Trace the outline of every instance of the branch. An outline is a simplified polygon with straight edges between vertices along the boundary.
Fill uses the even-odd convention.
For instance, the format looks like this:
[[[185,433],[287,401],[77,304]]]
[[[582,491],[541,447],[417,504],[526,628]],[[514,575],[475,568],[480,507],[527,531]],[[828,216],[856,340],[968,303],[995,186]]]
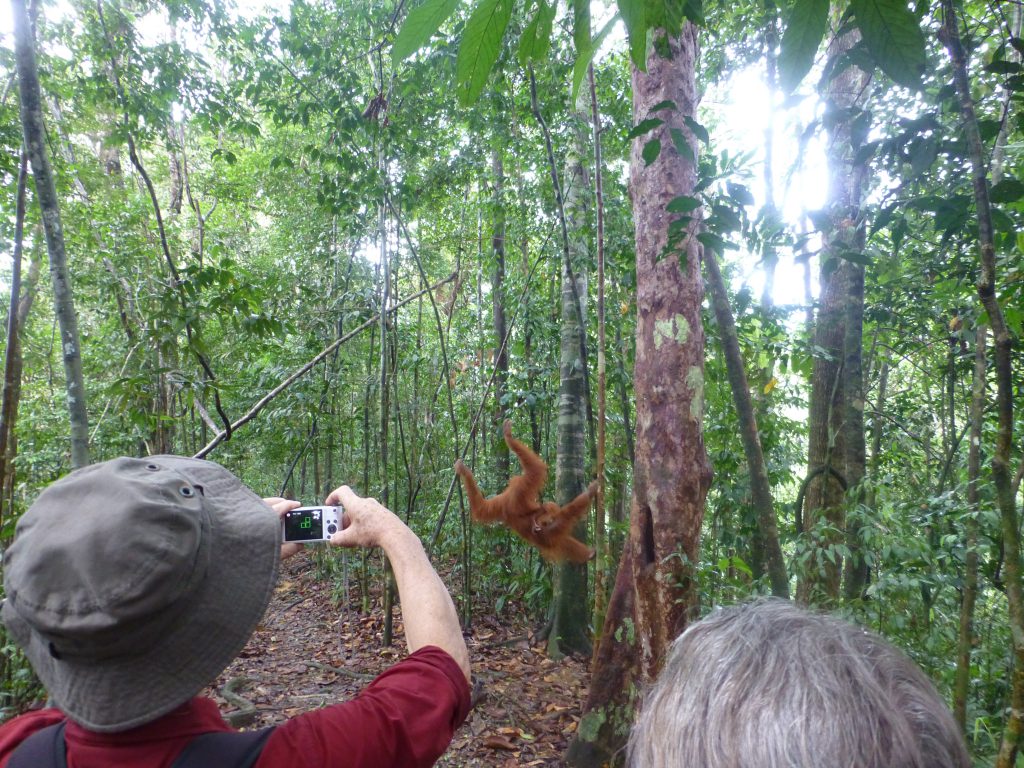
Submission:
[[[288,377],[261,399],[244,415],[230,425],[231,432],[250,421],[272,400],[344,343],[379,321],[376,316],[336,340],[306,364]],[[456,274],[454,273],[446,278],[406,298],[387,311],[393,312],[417,299],[424,294],[437,288],[455,279]],[[207,445],[194,455],[194,458],[203,458],[228,437],[227,430],[218,433]]]
[[[811,481],[816,477],[826,472],[833,475],[845,493],[848,489],[848,483],[842,474],[830,464],[825,464],[817,467],[809,472],[801,484],[794,507],[796,535],[798,535],[803,532],[803,519],[802,515],[805,496]]]

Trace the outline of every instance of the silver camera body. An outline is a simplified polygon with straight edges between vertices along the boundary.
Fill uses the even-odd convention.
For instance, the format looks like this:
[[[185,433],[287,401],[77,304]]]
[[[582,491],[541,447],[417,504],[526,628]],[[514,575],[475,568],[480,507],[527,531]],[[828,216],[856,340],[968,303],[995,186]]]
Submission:
[[[286,542],[307,543],[319,542],[329,540],[337,531],[341,530],[342,506],[308,506],[294,509],[285,513],[282,520],[282,540]]]

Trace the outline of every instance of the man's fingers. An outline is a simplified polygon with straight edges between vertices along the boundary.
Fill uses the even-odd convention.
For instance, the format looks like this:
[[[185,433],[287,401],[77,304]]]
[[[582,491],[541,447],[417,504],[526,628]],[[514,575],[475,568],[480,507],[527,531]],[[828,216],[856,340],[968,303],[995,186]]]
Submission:
[[[345,528],[332,535],[328,543],[332,546],[345,547],[351,548],[359,545],[359,541],[355,537],[350,528]]]
[[[331,492],[325,500],[325,504],[330,505],[337,505],[346,506],[350,504],[358,498],[349,486],[343,485]]]
[[[271,497],[262,499],[281,517],[288,511],[301,506],[301,502],[294,500],[289,500],[278,497]]]

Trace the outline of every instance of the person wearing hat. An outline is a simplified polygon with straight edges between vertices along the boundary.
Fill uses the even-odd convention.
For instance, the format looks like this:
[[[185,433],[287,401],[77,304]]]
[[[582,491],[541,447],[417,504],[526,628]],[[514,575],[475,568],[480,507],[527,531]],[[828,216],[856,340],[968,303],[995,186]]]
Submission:
[[[3,621],[46,687],[53,706],[19,716],[0,727],[0,768],[20,766],[82,768],[200,766],[274,768],[329,766],[429,766],[442,754],[469,711],[469,659],[453,602],[414,533],[384,506],[341,486],[324,503],[344,507],[343,528],[329,542],[336,547],[382,547],[394,568],[410,655],[380,675],[356,699],[297,716],[267,731],[238,734],[222,719],[214,700],[197,695],[218,676],[245,645],[267,607],[276,582],[279,561],[298,552],[302,544],[282,544],[280,516],[299,502],[259,498],[226,469],[212,462],[172,456],[155,456],[143,459],[119,458],[78,470],[49,486],[18,522],[14,540],[4,555]]]

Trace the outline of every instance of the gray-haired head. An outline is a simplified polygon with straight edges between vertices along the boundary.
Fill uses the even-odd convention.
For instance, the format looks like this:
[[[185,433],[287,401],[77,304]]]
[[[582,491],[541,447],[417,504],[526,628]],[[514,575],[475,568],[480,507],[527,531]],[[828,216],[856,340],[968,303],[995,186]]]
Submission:
[[[646,698],[629,741],[629,765],[633,768],[818,768],[969,768],[970,762],[959,729],[931,682],[905,654],[874,634],[834,617],[813,613],[782,600],[762,599],[749,604],[718,610],[683,633],[673,644],[663,670]]]

